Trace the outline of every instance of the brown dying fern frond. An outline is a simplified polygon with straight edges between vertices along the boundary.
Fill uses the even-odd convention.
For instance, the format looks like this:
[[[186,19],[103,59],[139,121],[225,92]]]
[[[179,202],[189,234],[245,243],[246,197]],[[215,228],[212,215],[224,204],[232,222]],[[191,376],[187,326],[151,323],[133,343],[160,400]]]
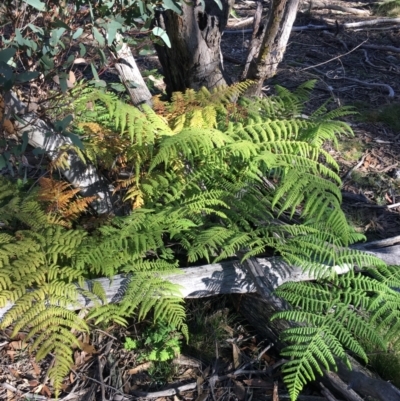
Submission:
[[[40,187],[38,195],[38,199],[47,205],[47,212],[61,217],[66,221],[64,225],[69,226],[71,221],[79,217],[79,215],[86,211],[90,203],[96,199],[96,196],[81,198],[77,198],[76,196],[80,190],[79,188],[73,188],[69,183],[54,180],[50,178],[42,177],[39,182]]]

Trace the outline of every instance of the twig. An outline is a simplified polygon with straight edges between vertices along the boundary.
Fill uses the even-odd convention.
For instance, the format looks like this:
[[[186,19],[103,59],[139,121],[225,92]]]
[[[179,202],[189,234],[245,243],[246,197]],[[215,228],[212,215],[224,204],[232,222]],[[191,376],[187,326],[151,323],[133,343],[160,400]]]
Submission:
[[[302,69],[299,71],[304,71],[309,69],[312,68],[318,67],[322,65],[326,64],[332,61],[343,57],[353,52],[363,45],[365,43],[369,40],[367,39],[360,44],[355,47],[349,51],[341,55],[339,55],[335,57],[321,63],[314,65],[316,66],[310,66]]]
[[[313,66],[306,66],[312,69],[325,76],[326,78],[331,79],[336,79],[334,80],[342,79],[358,83],[365,86],[376,87],[383,87],[388,90],[388,96],[392,99],[395,95],[395,93],[391,86],[387,84],[377,83],[371,83],[359,80],[354,78],[344,77],[333,77],[329,76],[329,73],[326,73],[320,70]],[[298,65],[305,65],[303,64],[295,61],[291,61],[291,63]]]
[[[240,28],[244,26],[248,25],[252,23],[254,19],[253,15],[252,17],[250,17],[236,21],[233,23],[228,22],[228,27],[231,28]]]
[[[103,377],[103,370],[104,366],[102,363],[99,355],[97,355],[98,371],[99,378],[100,382],[101,394],[101,401],[106,401],[105,386],[104,380]]]
[[[156,392],[146,392],[134,391],[132,392],[135,396],[143,398],[156,398],[173,396],[181,393],[185,391],[192,390],[196,389],[197,385],[197,382],[193,382],[178,387]]]
[[[395,93],[393,89],[390,85],[386,84],[378,83],[371,83],[359,80],[354,78],[345,77],[341,77],[338,79],[343,79],[361,84],[362,85],[372,87],[382,87],[388,90],[388,96],[389,98],[393,98],[395,97]]]
[[[129,395],[124,393],[116,388],[107,384],[103,383],[104,387],[106,387],[120,394],[125,397],[128,397],[129,399]],[[88,376],[84,376],[85,378],[86,379],[91,381],[100,385],[102,384],[100,381]],[[75,375],[79,377],[83,376],[83,375],[72,369],[70,369]]]
[[[258,362],[264,354],[266,352],[272,347],[274,346],[274,343],[272,343],[270,344],[261,351],[257,357]]]
[[[356,170],[362,166],[365,160],[365,159],[369,153],[367,152],[368,153],[364,154],[360,161],[352,168],[348,171],[348,172],[342,179],[342,181],[345,181],[351,178],[352,173]]]

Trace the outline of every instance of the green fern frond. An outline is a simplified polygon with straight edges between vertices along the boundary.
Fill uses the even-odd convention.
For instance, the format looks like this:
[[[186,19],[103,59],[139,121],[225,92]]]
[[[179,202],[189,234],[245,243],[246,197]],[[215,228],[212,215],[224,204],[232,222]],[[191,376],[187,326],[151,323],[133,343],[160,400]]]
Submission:
[[[295,400],[304,385],[315,379],[315,374],[321,374],[321,365],[327,369],[336,368],[334,358],[338,357],[348,362],[345,351],[350,351],[367,361],[367,356],[362,344],[369,340],[382,350],[386,348],[387,341],[397,341],[399,337],[397,330],[389,330],[393,327],[400,328],[400,293],[391,287],[387,283],[398,285],[398,275],[397,268],[387,267],[381,263],[376,267],[366,269],[373,277],[352,271],[348,273],[320,283],[287,283],[276,289],[276,294],[285,299],[294,309],[277,313],[274,318],[285,319],[301,325],[284,331],[282,339],[293,344],[285,348],[283,354],[293,358],[283,370],[292,399]],[[359,257],[369,256],[360,254]]]

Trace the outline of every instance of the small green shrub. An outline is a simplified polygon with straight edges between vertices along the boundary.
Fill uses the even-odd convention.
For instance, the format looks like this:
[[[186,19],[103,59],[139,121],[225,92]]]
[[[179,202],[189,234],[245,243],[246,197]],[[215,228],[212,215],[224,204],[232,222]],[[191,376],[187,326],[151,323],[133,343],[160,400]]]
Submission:
[[[164,362],[174,358],[180,354],[181,346],[181,335],[174,326],[163,322],[158,322],[158,323],[147,329],[143,334],[139,340],[134,340],[130,337],[126,337],[124,347],[127,350],[140,350],[140,354],[139,361],[151,361]]]

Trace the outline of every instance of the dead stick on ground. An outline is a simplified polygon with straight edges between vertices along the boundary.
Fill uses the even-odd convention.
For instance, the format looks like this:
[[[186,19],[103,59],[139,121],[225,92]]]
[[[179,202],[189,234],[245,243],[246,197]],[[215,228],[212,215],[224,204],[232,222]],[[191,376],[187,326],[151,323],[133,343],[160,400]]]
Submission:
[[[311,66],[304,68],[303,68],[299,71],[304,71],[309,69],[312,68],[318,67],[322,65],[326,64],[330,62],[343,57],[353,52],[363,45],[365,43],[369,40],[367,39],[360,44],[355,47],[346,53],[342,54],[328,60],[321,63],[314,65],[316,66]]]
[[[362,166],[365,160],[365,159],[369,153],[368,151],[366,154],[364,154],[360,161],[352,168],[348,171],[348,173],[344,176],[342,180],[343,182],[348,180],[350,179],[353,172]]]

